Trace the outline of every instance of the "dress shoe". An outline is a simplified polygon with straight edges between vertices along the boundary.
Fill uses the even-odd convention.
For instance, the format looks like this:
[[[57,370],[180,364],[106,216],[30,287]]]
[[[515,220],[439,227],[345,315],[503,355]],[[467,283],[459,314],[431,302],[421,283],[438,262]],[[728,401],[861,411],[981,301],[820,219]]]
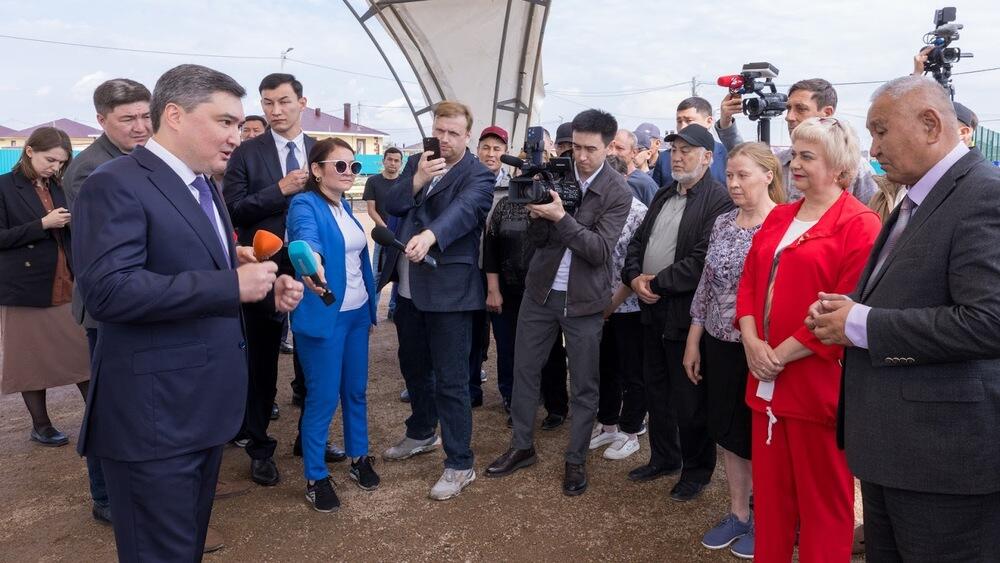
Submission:
[[[489,465],[486,471],[486,477],[500,477],[508,475],[519,469],[533,465],[537,462],[536,450],[532,447],[527,449],[517,449],[511,448]]]
[[[471,408],[475,408],[482,407],[483,405],[483,400],[482,396],[477,398],[471,399]]]
[[[670,493],[671,500],[682,502],[687,502],[699,497],[707,484],[690,481],[682,479],[675,484]]]
[[[30,439],[46,447],[57,447],[66,445],[69,441],[67,436],[50,425],[38,429],[32,429],[30,435]]]
[[[277,485],[280,480],[280,475],[277,467],[272,457],[262,459],[251,459],[251,477],[254,482],[263,486],[272,486]]]
[[[574,464],[567,462],[565,465],[565,473],[563,485],[563,491],[566,496],[577,496],[583,494],[586,490],[588,484],[586,473],[586,469],[584,464]]]
[[[215,500],[218,500],[238,496],[247,493],[252,486],[242,481],[236,483],[224,481],[218,478],[215,490]]]
[[[111,511],[109,505],[99,505],[95,503],[92,507],[92,517],[98,522],[105,524],[112,524],[112,519]]]
[[[646,464],[635,469],[629,472],[628,476],[629,480],[640,482],[651,481],[664,476],[675,474],[680,471],[680,468],[672,469],[650,464]]]
[[[331,442],[326,442],[324,458],[326,463],[335,463],[343,461],[347,458],[346,452]],[[293,455],[296,457],[302,457],[301,436],[297,436],[293,446]]]
[[[553,414],[549,413],[543,420],[541,424],[541,430],[552,430],[559,427],[564,423],[566,418],[564,415]]]
[[[208,526],[203,552],[204,553],[210,553],[222,549],[225,545],[225,537],[219,530],[211,526]]]
[[[270,420],[278,420],[280,417],[280,412],[279,407],[277,403],[273,403],[270,415]]]

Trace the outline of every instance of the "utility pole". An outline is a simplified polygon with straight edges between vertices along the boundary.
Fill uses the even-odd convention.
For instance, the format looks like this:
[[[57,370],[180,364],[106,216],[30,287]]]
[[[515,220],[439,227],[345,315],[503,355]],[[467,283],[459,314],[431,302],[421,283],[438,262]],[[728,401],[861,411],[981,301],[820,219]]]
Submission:
[[[290,47],[281,52],[280,56],[281,62],[281,71],[283,74],[285,67],[285,62],[287,58],[287,54],[292,51],[295,47]]]
[[[691,88],[692,96],[697,96],[697,81],[695,76],[693,76],[691,80]]]

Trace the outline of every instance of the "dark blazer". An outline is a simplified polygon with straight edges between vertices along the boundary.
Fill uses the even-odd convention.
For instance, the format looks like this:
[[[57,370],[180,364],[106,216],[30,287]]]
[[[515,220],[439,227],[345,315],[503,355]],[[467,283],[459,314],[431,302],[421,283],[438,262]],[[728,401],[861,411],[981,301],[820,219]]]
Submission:
[[[430,182],[414,196],[413,191],[413,178],[420,155],[415,155],[409,159],[394,189],[389,191],[384,206],[387,212],[402,218],[399,226],[398,237],[404,244],[413,236],[429,228],[438,240],[428,253],[437,260],[438,268],[431,268],[423,263],[409,265],[409,282],[412,300],[418,309],[429,312],[445,312],[481,310],[485,308],[485,293],[478,265],[479,243],[486,216],[492,204],[495,176],[467,150],[464,157],[441,178],[428,196],[424,196],[430,186]],[[385,260],[379,284],[379,290],[390,281],[398,280],[396,268],[400,250],[388,246],[385,250]]]
[[[78,447],[79,453],[128,462],[168,458],[224,444],[236,434],[243,419],[247,390],[247,369],[233,241],[227,237],[228,259],[215,230],[186,186],[164,162],[141,146],[129,155],[101,165],[85,182],[76,203],[74,248],[79,284],[88,312],[102,324],[92,362],[92,379]],[[215,201],[227,230],[232,231],[221,195],[215,190]]]
[[[281,193],[278,183],[284,176],[275,141],[270,128],[262,134],[239,145],[231,156],[223,181],[225,200],[241,245],[252,245],[253,237],[257,230],[263,229],[283,238],[285,234],[287,209],[291,199]],[[299,160],[303,165],[316,140],[306,134],[304,141],[306,155]]]
[[[97,167],[110,160],[125,155],[122,151],[110,141],[106,134],[102,134],[96,141],[73,158],[62,177],[68,206],[72,213],[75,201],[84,182]],[[78,287],[74,286],[72,306],[72,312],[75,319],[86,328],[97,328],[97,323],[86,312]]]
[[[332,214],[326,200],[315,192],[304,192],[293,197],[288,216],[289,240],[301,240],[307,242],[314,252],[323,257],[324,272],[329,288],[337,298],[334,305],[328,306],[313,292],[307,291],[298,307],[291,314],[294,333],[317,338],[330,338],[335,336],[333,331],[345,296],[347,277],[345,257],[345,242],[343,234]],[[369,297],[367,305],[371,322],[377,325],[375,282],[367,247],[361,251],[361,273]],[[349,201],[345,197],[340,204],[360,229],[361,225],[355,218]],[[301,275],[295,275],[301,281]]]
[[[58,253],[58,239],[62,241],[72,270],[71,237],[69,226],[58,229],[43,230],[41,220],[47,213],[31,182],[20,172],[11,172],[0,176],[0,273],[0,305],[42,307],[52,306],[52,292]],[[57,182],[50,182],[50,192],[55,208],[67,207],[65,196]]]
[[[1000,491],[1000,442],[995,435],[1000,425],[1000,199],[1000,172],[974,153],[968,153],[950,168],[918,207],[869,291],[864,291],[879,254],[900,212],[894,211],[880,234],[852,298],[873,308],[867,318],[868,349],[848,348],[845,353],[841,425],[840,429],[851,470],[861,479],[887,487],[942,494],[982,494]]]
[[[650,325],[664,323],[664,337],[671,340],[685,340],[690,326],[690,306],[701,276],[712,228],[718,216],[735,208],[725,187],[715,181],[711,173],[707,172],[688,192],[687,199],[678,230],[674,263],[660,271],[651,282],[651,290],[662,297],[655,305],[640,304],[642,323]],[[630,287],[632,281],[642,273],[643,261],[649,236],[657,217],[668,199],[677,195],[677,183],[673,182],[657,192],[643,221],[629,244],[621,274],[624,283]]]

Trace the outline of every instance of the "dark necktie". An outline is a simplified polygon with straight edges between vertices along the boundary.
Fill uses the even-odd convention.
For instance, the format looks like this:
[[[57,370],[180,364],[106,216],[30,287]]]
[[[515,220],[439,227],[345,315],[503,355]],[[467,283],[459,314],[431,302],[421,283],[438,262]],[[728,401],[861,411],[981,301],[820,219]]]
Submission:
[[[288,141],[286,145],[288,149],[288,154],[286,158],[286,175],[291,172],[300,168],[300,165],[295,155],[296,148],[296,144],[292,141]]]
[[[215,232],[225,253],[228,254],[227,243],[219,237],[219,233],[216,218],[216,211],[211,188],[204,176],[198,175],[190,185],[197,190],[200,207],[208,219],[214,233]]]
[[[870,289],[871,285],[883,267],[905,229],[912,215],[913,210],[916,206],[909,196],[904,196],[903,200],[900,204],[900,211],[896,220],[882,248],[877,262],[867,283],[866,291]]]

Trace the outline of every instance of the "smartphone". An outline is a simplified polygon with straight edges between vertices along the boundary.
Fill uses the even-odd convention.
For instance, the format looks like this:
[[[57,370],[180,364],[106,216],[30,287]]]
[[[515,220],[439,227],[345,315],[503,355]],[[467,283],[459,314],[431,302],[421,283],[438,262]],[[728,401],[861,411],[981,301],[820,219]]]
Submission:
[[[424,152],[431,151],[433,154],[428,157],[428,160],[433,160],[441,158],[440,148],[440,144],[439,140],[435,137],[429,137],[423,139],[423,148]]]

